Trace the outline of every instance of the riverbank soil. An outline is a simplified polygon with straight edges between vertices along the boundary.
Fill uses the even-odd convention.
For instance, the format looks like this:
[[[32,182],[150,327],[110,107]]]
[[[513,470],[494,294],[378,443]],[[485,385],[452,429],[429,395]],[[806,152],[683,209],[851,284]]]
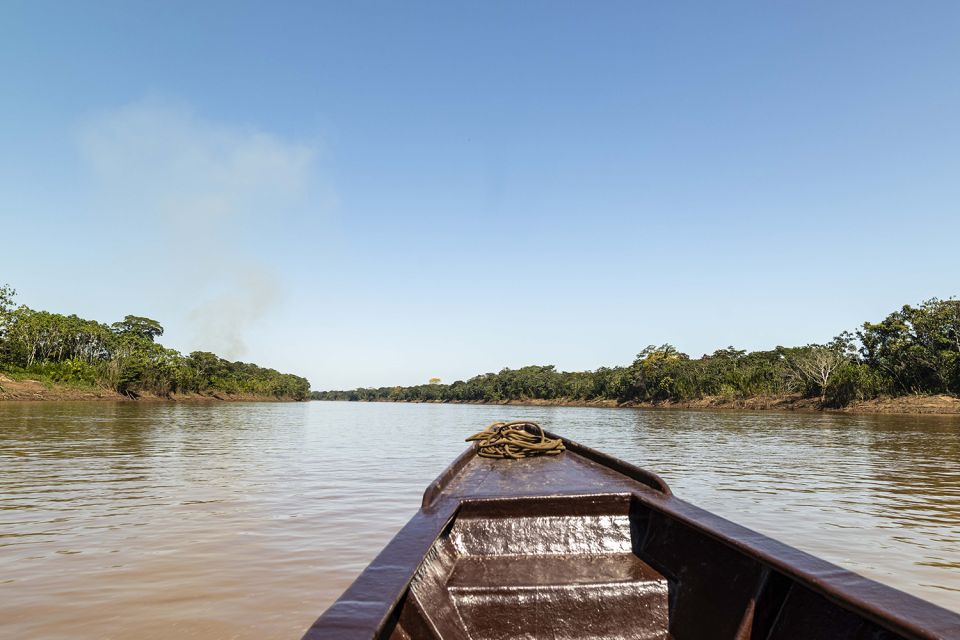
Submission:
[[[165,396],[150,394],[143,394],[132,397],[102,387],[74,387],[29,379],[15,380],[0,373],[0,400],[23,401],[46,401],[91,400],[126,401],[283,401],[271,396],[259,396],[243,394],[227,394],[223,393],[207,394],[198,394],[194,393],[184,394],[176,393]]]
[[[850,413],[910,414],[960,414],[960,399],[944,395],[916,395],[893,397],[886,397],[853,402],[842,408],[822,408],[817,398],[805,398],[798,395],[762,397],[742,399],[729,399],[717,397],[709,397],[689,402],[640,405],[635,406],[653,406],[696,409],[701,408],[761,410],[836,411]]]
[[[945,395],[915,395],[895,397],[886,397],[854,402],[843,408],[821,408],[818,398],[805,398],[799,395],[763,396],[739,399],[717,396],[710,396],[695,400],[679,402],[639,403],[635,402],[618,403],[614,400],[575,401],[563,399],[545,400],[541,399],[509,400],[499,402],[481,401],[466,401],[455,404],[482,404],[536,406],[568,406],[591,407],[666,409],[768,410],[781,411],[833,411],[847,413],[880,414],[931,414],[960,415],[960,399]]]
[[[0,400],[123,400],[128,398],[111,390],[100,388],[83,388],[60,385],[54,385],[31,379],[15,380],[0,373]]]
[[[0,373],[0,400],[36,401],[93,400],[126,401],[286,401],[270,396],[216,393],[212,394],[172,394],[165,396],[146,394],[130,397],[102,387],[76,387],[29,379],[15,380]],[[614,400],[577,401],[562,399],[545,400],[541,399],[511,400],[498,402],[480,401],[468,401],[457,404],[482,404],[536,406],[564,406],[665,409],[775,410],[784,411],[822,411],[817,398],[805,398],[798,395],[764,396],[739,399],[716,396],[681,402],[641,403],[619,403]],[[850,413],[899,414],[933,414],[960,415],[960,399],[945,395],[911,395],[896,397],[886,397],[854,402],[843,408],[826,410]]]
[[[920,395],[891,398],[880,398],[852,403],[844,410],[857,413],[905,413],[928,414],[960,414],[960,398],[944,395]]]

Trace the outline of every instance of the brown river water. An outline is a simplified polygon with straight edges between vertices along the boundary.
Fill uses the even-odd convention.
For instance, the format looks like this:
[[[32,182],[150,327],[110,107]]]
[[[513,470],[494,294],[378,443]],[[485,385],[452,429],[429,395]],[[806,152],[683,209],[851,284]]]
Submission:
[[[423,488],[466,446],[461,439],[497,419],[533,419],[552,430],[662,474],[679,497],[811,553],[954,610],[960,611],[960,417],[943,417],[627,410],[593,408],[332,403],[272,404],[236,403],[0,403],[0,638],[298,638],[417,509]]]

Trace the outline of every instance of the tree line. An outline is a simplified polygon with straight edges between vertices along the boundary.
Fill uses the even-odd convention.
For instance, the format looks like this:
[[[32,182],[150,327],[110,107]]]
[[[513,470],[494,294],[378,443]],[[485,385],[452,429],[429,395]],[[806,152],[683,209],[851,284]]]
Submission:
[[[828,343],[750,352],[730,347],[694,359],[669,344],[650,346],[640,352],[630,365],[577,372],[559,371],[552,365],[506,369],[447,384],[435,383],[404,387],[361,388],[345,391],[312,392],[316,400],[492,402],[511,400],[568,400],[573,401],[614,400],[620,403],[684,402],[712,396],[727,400],[795,394],[816,399],[824,408],[839,408],[855,400],[911,394],[960,394],[960,300],[931,299],[916,306],[906,305],[879,322],[867,322],[854,332],[845,331]]]
[[[58,383],[88,386],[102,386],[132,397],[145,393],[168,396],[174,393],[239,394],[301,400],[309,398],[310,386],[305,378],[248,363],[227,361],[210,352],[197,351],[184,355],[157,342],[165,329],[154,319],[131,315],[109,325],[75,316],[40,311],[14,303],[15,291],[8,285],[0,286],[0,371],[16,376],[32,376]]]

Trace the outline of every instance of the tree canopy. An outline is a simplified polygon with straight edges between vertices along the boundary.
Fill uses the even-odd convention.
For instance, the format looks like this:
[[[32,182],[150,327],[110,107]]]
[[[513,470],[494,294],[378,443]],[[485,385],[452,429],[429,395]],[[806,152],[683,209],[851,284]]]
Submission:
[[[960,394],[960,301],[931,299],[917,306],[907,305],[878,323],[865,322],[857,332],[843,332],[828,343],[749,352],[730,346],[696,358],[680,352],[671,344],[644,347],[630,365],[577,372],[558,371],[553,365],[537,365],[488,373],[448,384],[433,383],[408,387],[359,388],[354,390],[314,392],[315,399],[411,401],[462,401],[549,400],[641,402],[687,401],[716,396],[731,399],[795,394],[818,399],[823,407],[840,407],[853,400],[912,393],[933,393]]]
[[[55,382],[105,386],[130,396],[146,392],[166,396],[174,393],[235,394],[303,400],[309,396],[309,382],[301,377],[248,363],[227,361],[209,352],[195,352],[185,356],[156,342],[165,330],[157,320],[128,314],[123,320],[108,325],[76,316],[34,310],[24,305],[13,306],[14,290],[7,285],[0,287],[0,370],[21,372],[47,378]]]
[[[156,338],[163,335],[164,330],[158,321],[149,318],[130,315],[126,315],[122,321],[113,323],[110,328],[119,335],[145,339],[154,342]]]

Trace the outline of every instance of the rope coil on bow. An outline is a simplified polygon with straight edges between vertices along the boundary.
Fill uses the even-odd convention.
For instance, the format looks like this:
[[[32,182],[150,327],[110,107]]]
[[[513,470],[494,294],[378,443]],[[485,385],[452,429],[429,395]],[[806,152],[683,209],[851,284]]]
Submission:
[[[556,455],[565,450],[562,439],[547,438],[540,424],[527,421],[515,421],[513,422],[495,422],[489,426],[485,430],[466,438],[467,443],[472,441],[477,443],[477,456],[489,458],[504,458],[519,459],[541,455]],[[534,433],[527,429],[528,425],[539,432]]]

